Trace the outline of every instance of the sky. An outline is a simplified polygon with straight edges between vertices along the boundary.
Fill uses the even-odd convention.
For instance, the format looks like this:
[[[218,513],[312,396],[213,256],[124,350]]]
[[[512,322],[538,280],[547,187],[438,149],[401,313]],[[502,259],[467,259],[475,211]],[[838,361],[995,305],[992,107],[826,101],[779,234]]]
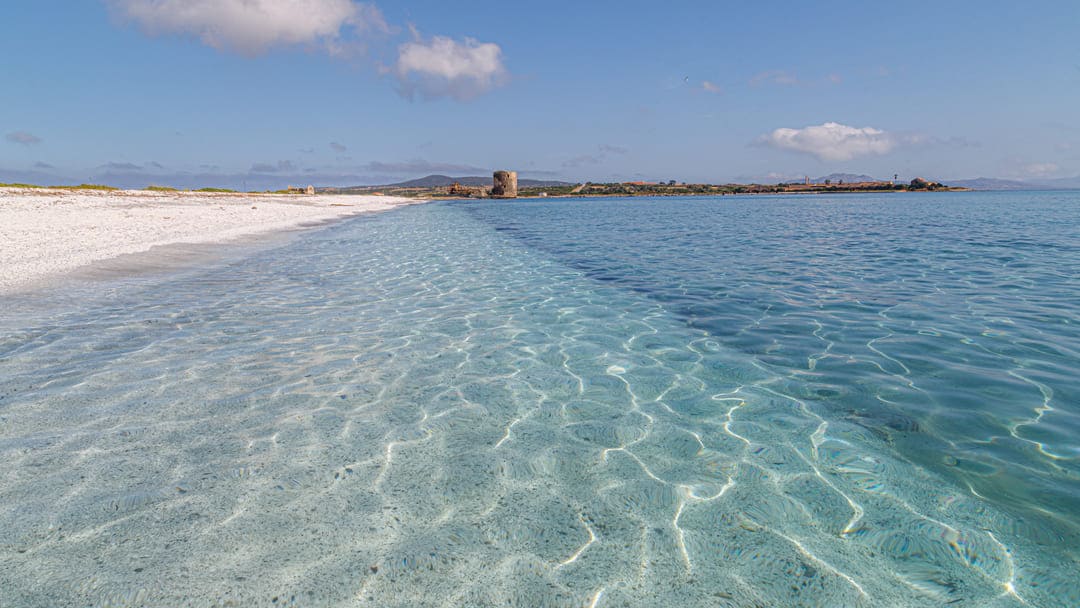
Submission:
[[[7,0],[0,57],[0,181],[262,189],[301,184],[330,185],[383,184],[430,174],[483,175],[495,169],[516,169],[522,177],[576,181],[772,182],[839,172],[946,180],[977,177],[1041,180],[1080,176],[1080,1],[1019,1],[686,1],[500,2],[431,0],[369,3],[331,0]]]

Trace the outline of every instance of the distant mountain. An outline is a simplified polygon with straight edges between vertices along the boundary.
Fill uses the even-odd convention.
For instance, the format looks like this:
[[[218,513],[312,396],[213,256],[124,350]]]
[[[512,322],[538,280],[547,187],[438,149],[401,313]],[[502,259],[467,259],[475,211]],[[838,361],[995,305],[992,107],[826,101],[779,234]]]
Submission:
[[[1080,189],[1080,176],[1077,176],[1069,178],[1045,179],[1039,181],[1039,184],[1048,187],[1058,189]]]
[[[429,175],[424,177],[397,183],[377,186],[358,186],[340,189],[342,190],[384,188],[430,188],[447,187],[455,183],[465,186],[474,187],[492,186],[493,181],[492,177],[471,176],[457,177],[442,175]],[[571,183],[551,180],[519,179],[518,183],[519,187],[549,187],[575,185]]]
[[[980,178],[964,180],[944,180],[944,183],[950,186],[960,187],[975,190],[996,190],[1003,191],[1026,190],[1043,190],[1052,189],[1055,187],[1036,183],[1013,180],[980,177]]]
[[[886,180],[881,180],[867,175],[861,174],[834,173],[829,175],[817,178],[814,182],[817,183],[823,183],[828,180],[835,184],[841,181],[847,183],[872,182],[879,181],[888,181]]]
[[[444,175],[429,175],[424,177],[397,183],[387,185],[386,187],[408,188],[424,188],[447,187],[454,183],[458,183],[464,186],[483,186],[492,184],[492,177],[452,177]]]

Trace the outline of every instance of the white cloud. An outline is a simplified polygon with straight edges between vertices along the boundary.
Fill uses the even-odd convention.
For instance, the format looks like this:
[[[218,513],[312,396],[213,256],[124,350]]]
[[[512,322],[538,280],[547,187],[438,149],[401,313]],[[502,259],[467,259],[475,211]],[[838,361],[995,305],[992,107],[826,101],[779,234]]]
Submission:
[[[370,39],[360,34],[394,34],[400,30],[389,25],[375,4],[348,0],[104,0],[119,19],[136,23],[149,35],[176,34],[196,37],[204,44],[219,50],[255,56],[277,47],[300,46],[318,49],[335,58],[350,58],[366,52]],[[507,76],[500,46],[467,38],[460,41],[442,35],[425,41],[414,31],[414,40],[398,46],[395,66],[380,68],[382,72],[395,74],[405,95],[419,94],[430,98],[447,96],[460,100],[468,100],[503,84]]]
[[[565,168],[579,168],[586,165],[597,165],[602,163],[603,161],[601,157],[594,155],[583,155],[568,159],[561,164]]]
[[[43,141],[39,137],[31,133],[20,131],[19,131],[6,134],[5,139],[10,142],[28,146],[35,145]]]
[[[1038,178],[1048,177],[1058,173],[1061,169],[1060,166],[1054,163],[1031,163],[1021,167],[1022,174],[1027,177]]]
[[[582,155],[568,159],[561,164],[565,168],[579,168],[588,165],[597,165],[605,163],[610,156],[619,156],[627,154],[629,151],[626,147],[608,144],[600,144],[596,154],[588,154]]]
[[[252,165],[250,172],[263,174],[270,173],[282,173],[295,172],[297,169],[294,163],[288,160],[280,160],[275,163],[256,163]]]
[[[805,174],[798,174],[773,171],[765,174],[749,175],[739,175],[734,178],[740,183],[774,184],[779,183],[802,181],[806,176]]]
[[[776,148],[810,154],[824,161],[846,161],[857,157],[873,155],[883,155],[894,149],[897,143],[896,138],[884,131],[870,127],[857,128],[833,122],[828,122],[821,125],[807,127],[800,129],[780,128],[762,137],[761,142]]]
[[[184,34],[197,36],[202,42],[216,49],[234,51],[247,55],[257,55],[275,46],[321,44],[330,52],[337,52],[339,39],[347,26],[357,31],[373,29],[387,31],[386,24],[376,6],[347,0],[108,0],[115,13],[137,23],[150,34]]]
[[[133,172],[142,171],[144,167],[128,162],[118,162],[112,161],[98,167],[99,170],[114,171],[126,171]]]
[[[821,78],[815,78],[805,79],[792,72],[781,70],[767,70],[754,75],[749,81],[749,86],[756,87],[768,84],[782,86],[812,87],[822,85],[838,85],[843,83],[844,79],[840,73],[832,72]]]
[[[418,174],[423,173],[454,172],[462,173],[466,172],[477,173],[485,173],[490,170],[469,165],[437,162],[432,162],[422,159],[414,159],[410,161],[394,162],[372,161],[360,168],[364,171],[400,175]]]
[[[750,86],[758,86],[764,84],[774,84],[788,86],[800,84],[800,80],[793,74],[782,70],[769,70],[757,74],[750,79]]]
[[[394,70],[402,86],[402,91],[409,96],[418,91],[425,97],[437,97],[448,96],[460,100],[467,100],[486,92],[504,83],[507,73],[502,61],[502,50],[497,44],[480,42],[471,38],[466,38],[461,42],[442,36],[436,36],[426,43],[419,39],[400,45],[398,59]]]
[[[719,85],[707,80],[702,82],[702,88],[705,92],[717,94],[722,93],[722,89]]]
[[[628,153],[630,149],[626,148],[626,147],[608,144],[602,144],[597,147],[601,154],[624,155]]]

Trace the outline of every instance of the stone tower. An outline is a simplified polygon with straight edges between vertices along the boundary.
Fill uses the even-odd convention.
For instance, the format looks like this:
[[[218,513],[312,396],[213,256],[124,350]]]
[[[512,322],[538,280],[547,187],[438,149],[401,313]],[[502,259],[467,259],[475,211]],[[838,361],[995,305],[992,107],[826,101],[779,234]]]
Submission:
[[[497,198],[516,198],[518,194],[518,182],[517,173],[513,171],[495,171],[493,178],[494,181],[491,196]]]

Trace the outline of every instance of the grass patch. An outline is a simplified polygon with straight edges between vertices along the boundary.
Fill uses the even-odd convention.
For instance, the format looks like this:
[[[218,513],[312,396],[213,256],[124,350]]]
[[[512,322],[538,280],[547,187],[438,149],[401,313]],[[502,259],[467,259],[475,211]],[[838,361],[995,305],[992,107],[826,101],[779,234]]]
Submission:
[[[163,192],[178,192],[178,189],[172,187],[151,185],[145,188],[146,191]]]
[[[0,183],[0,187],[20,188],[43,189],[81,190],[115,191],[120,189],[113,187],[104,185],[94,184],[68,185],[64,185],[44,186],[31,184],[13,183]]]
[[[202,188],[194,191],[196,192],[213,193],[236,193],[236,191],[231,189],[219,188],[211,188]]]
[[[120,188],[97,184],[81,184],[76,186],[51,186],[50,188],[69,190],[83,190],[106,191],[116,191]]]

